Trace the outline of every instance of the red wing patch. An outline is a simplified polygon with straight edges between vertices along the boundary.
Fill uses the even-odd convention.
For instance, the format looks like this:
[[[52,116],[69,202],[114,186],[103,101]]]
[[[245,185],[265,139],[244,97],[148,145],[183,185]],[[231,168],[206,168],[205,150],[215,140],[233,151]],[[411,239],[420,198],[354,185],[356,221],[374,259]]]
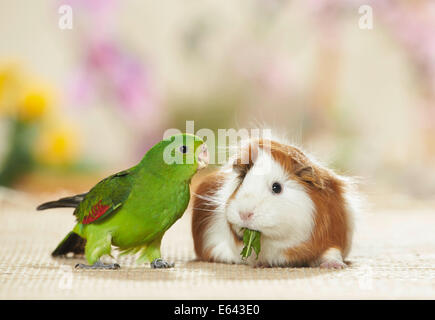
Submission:
[[[82,224],[87,224],[91,223],[95,221],[103,215],[110,207],[110,205],[102,205],[101,203],[102,201],[100,200],[97,204],[93,206],[89,214],[90,215],[85,216],[82,222]]]

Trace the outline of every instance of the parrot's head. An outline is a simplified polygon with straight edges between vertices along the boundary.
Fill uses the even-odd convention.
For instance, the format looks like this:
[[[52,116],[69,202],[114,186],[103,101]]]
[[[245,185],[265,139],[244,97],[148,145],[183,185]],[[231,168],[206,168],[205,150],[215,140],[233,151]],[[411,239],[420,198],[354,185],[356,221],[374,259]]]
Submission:
[[[161,170],[168,173],[174,178],[189,179],[199,170],[207,166],[209,161],[209,157],[207,147],[204,141],[200,138],[194,135],[185,133],[172,136],[159,142],[147,152],[144,158],[148,164],[157,170]]]

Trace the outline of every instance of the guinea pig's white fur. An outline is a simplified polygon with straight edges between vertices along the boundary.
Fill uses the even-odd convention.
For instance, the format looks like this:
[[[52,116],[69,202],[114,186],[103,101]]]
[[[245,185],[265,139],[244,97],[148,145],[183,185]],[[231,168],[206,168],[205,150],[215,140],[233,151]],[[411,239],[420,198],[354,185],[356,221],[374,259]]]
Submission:
[[[330,268],[342,268],[346,266],[343,260],[350,250],[353,228],[353,198],[347,180],[316,163],[295,147],[274,142],[271,150],[277,149],[281,153],[286,150],[283,154],[295,152],[292,158],[282,160],[262,146],[256,149],[255,158],[242,174],[234,169],[235,158],[232,159],[216,173],[206,179],[194,194],[194,203],[192,229],[197,256],[202,260],[230,263],[246,263],[257,266],[320,266]],[[242,228],[261,231],[261,250],[257,260],[254,253],[244,262],[240,254],[243,247]],[[322,176],[322,185],[316,185],[311,176],[301,178],[300,170],[305,170],[305,166],[315,169],[317,175]],[[344,203],[324,205],[322,199],[330,199],[330,193],[336,190],[338,202]],[[283,165],[286,161],[292,161],[295,156],[303,165],[299,167]],[[340,219],[341,228],[328,225],[328,220]],[[277,194],[272,192],[271,187],[276,182],[281,185],[281,192]],[[251,218],[242,220],[241,213],[252,213]],[[328,211],[336,209],[343,213],[335,219],[335,213]],[[334,232],[344,234],[334,236]],[[247,146],[253,146],[250,141]]]

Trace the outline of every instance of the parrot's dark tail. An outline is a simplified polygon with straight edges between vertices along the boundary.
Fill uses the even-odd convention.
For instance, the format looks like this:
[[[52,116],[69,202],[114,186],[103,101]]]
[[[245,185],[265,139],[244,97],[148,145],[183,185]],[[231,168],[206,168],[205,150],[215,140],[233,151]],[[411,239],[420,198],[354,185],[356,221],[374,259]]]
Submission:
[[[42,204],[37,207],[37,210],[42,210],[54,208],[62,208],[69,207],[76,208],[85,197],[87,193],[82,193],[84,194],[74,195],[76,196],[62,198],[58,200],[54,201],[47,202]]]
[[[69,253],[80,254],[84,254],[86,242],[86,240],[75,233],[71,231],[59,244],[56,249],[52,252],[52,256],[54,257],[63,256]]]

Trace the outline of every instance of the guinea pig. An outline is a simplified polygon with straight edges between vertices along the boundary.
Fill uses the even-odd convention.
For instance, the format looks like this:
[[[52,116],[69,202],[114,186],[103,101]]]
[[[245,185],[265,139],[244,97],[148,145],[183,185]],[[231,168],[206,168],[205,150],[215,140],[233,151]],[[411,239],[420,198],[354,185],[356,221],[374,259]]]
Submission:
[[[340,269],[348,266],[344,261],[351,248],[354,225],[354,215],[357,210],[353,179],[340,176],[317,162],[295,146],[273,140],[257,139],[248,141],[232,159],[217,171],[207,176],[193,193],[192,232],[195,252],[199,260],[226,263],[247,264],[257,267],[316,267]],[[257,258],[253,253],[245,262],[240,255],[243,248],[243,227],[261,232],[261,250]]]

